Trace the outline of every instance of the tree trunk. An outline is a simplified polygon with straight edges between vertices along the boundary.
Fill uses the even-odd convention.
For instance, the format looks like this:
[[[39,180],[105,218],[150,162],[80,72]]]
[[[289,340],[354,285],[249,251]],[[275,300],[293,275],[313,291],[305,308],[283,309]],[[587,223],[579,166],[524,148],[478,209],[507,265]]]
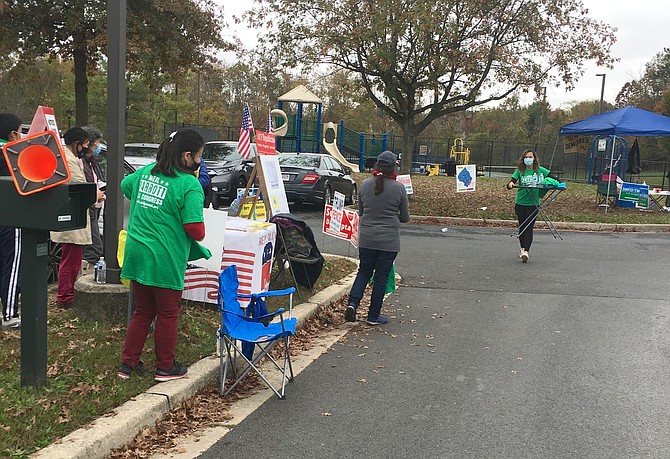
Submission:
[[[76,126],[86,126],[88,123],[88,98],[87,59],[87,52],[85,46],[76,47],[73,52],[75,81],[75,98],[76,120]]]
[[[403,126],[402,147],[402,155],[400,169],[401,174],[407,174],[411,173],[413,156],[416,139],[416,135],[412,126]]]

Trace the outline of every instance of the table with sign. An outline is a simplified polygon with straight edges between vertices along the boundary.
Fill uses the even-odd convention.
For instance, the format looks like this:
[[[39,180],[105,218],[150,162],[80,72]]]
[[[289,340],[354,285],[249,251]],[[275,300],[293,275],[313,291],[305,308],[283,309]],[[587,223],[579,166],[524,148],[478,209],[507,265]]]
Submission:
[[[182,298],[202,302],[217,303],[218,281],[219,273],[233,264],[237,265],[238,277],[240,282],[239,293],[247,294],[267,290],[269,286],[276,238],[276,227],[274,223],[255,221],[237,217],[228,217],[225,224],[225,232],[223,250],[220,259],[219,271],[197,266],[197,261],[187,268]],[[205,231],[216,231],[208,227]],[[214,253],[212,258],[217,257]]]
[[[517,237],[530,226],[534,219],[538,216],[542,218],[553,236],[562,240],[563,239],[548,215],[546,209],[550,204],[554,202],[560,193],[565,190],[565,183],[560,183],[559,185],[555,186],[541,184],[534,186],[515,186],[521,190],[539,190],[542,195],[536,205],[536,211],[534,212],[523,222],[519,226],[511,235]]]

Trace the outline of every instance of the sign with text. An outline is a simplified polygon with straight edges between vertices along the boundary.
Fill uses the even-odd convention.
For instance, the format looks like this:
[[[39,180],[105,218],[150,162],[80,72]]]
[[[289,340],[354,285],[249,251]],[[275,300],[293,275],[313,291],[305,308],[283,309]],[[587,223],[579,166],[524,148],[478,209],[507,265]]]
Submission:
[[[566,136],[564,140],[564,153],[588,153],[591,143],[591,138],[587,136]]]
[[[333,205],[326,205],[324,209],[324,216],[322,232],[326,234],[341,239],[350,241],[354,247],[358,247],[358,237],[359,217],[357,212],[343,208],[339,227],[339,231],[336,231],[332,224],[333,210]]]
[[[256,145],[259,155],[277,155],[275,137],[273,133],[269,133],[260,131],[256,131]]]
[[[636,207],[645,208],[649,208],[649,186],[645,184],[645,185],[636,184],[623,181],[618,199],[624,201],[636,202]]]
[[[277,155],[260,155],[260,161],[268,197],[263,196],[264,200],[271,210],[273,215],[280,213],[290,213],[279,163]]]
[[[409,195],[413,194],[413,187],[411,179],[411,177],[408,173],[404,175],[399,175],[396,177],[396,181],[397,181],[404,185],[407,194]]]
[[[334,232],[339,233],[341,232],[341,225],[343,214],[345,198],[344,194],[336,191],[333,196],[331,216],[330,220],[330,224]]]

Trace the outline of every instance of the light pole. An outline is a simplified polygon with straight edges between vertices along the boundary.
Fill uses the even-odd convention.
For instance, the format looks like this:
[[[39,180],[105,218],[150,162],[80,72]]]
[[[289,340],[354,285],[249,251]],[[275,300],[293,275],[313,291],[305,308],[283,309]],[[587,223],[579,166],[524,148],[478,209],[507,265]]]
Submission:
[[[598,76],[602,77],[601,93],[600,97],[599,110],[599,114],[602,113],[603,105],[604,92],[606,75],[607,74],[604,73],[600,74],[596,74],[596,76]]]
[[[543,94],[541,110],[540,115],[539,131],[538,138],[538,144],[542,144],[541,143],[543,124],[543,119],[545,110],[546,102],[546,87],[542,87],[542,94]]]

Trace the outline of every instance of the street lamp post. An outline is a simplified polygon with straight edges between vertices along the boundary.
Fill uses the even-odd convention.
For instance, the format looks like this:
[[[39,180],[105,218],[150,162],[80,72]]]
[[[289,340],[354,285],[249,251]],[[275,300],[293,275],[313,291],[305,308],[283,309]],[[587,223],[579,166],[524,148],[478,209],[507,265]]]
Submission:
[[[604,92],[605,84],[606,74],[602,73],[603,74],[596,74],[596,76],[598,76],[602,77],[601,93],[600,97],[599,110],[599,114],[602,113],[603,107]]]
[[[546,104],[546,87],[541,87],[543,95],[540,116],[539,130],[538,139],[538,144],[541,144],[542,133],[543,127],[543,121]]]

